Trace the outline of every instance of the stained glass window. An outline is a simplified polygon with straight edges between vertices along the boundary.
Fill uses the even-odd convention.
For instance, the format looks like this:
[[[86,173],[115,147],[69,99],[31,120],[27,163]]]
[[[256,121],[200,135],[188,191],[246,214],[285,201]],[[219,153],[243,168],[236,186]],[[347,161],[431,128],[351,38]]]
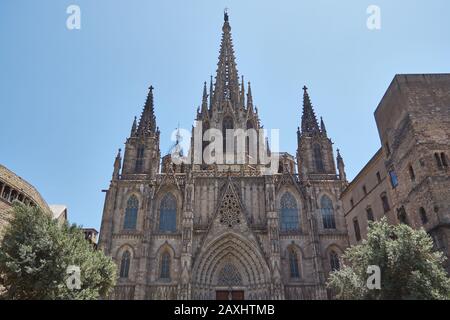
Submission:
[[[296,201],[292,194],[286,191],[281,198],[280,204],[281,218],[281,231],[285,231],[298,230],[299,228],[299,212]]]
[[[163,198],[160,205],[160,213],[159,230],[163,232],[176,232],[176,214],[177,210],[176,199],[171,193],[167,193]]]
[[[138,212],[139,202],[136,196],[132,195],[128,200],[127,203],[127,207],[125,212],[124,223],[124,229],[132,230],[136,229],[137,220],[137,216]]]
[[[130,265],[130,258],[131,256],[129,251],[127,249],[122,255],[122,257],[120,267],[120,277],[123,278],[128,278],[129,271]]]
[[[316,144],[313,147],[313,152],[315,167],[317,172],[324,172],[324,166],[323,162],[321,149],[320,145]]]
[[[300,278],[300,276],[298,260],[296,252],[293,250],[289,250],[289,259],[290,273],[290,277],[293,278]]]
[[[165,252],[162,256],[161,259],[161,263],[160,278],[163,279],[170,279],[170,257],[169,253]]]
[[[324,195],[321,199],[321,210],[323,222],[323,225],[324,229],[335,229],[336,227],[334,213],[333,204],[331,200],[328,196]]]
[[[144,159],[144,146],[139,146],[137,150],[136,160],[135,169],[136,173],[141,173],[143,169]]]
[[[242,285],[242,280],[241,276],[239,272],[233,264],[229,263],[228,263],[224,265],[224,266],[220,271],[218,277],[218,285],[225,286],[238,286]]]

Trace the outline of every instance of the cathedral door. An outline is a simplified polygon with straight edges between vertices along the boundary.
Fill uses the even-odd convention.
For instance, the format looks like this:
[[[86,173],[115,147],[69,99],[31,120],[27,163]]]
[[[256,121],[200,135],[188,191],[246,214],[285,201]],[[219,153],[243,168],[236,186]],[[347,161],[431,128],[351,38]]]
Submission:
[[[242,290],[217,290],[216,293],[216,300],[244,300],[244,291]]]

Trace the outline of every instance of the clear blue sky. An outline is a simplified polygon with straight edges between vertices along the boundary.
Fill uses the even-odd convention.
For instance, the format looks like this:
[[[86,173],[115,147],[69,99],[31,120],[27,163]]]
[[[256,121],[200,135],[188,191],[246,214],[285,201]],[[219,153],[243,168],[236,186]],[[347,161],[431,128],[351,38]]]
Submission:
[[[114,156],[129,134],[133,117],[140,114],[150,83],[154,86],[157,122],[162,132],[161,150],[164,154],[170,146],[170,132],[179,124],[185,128],[191,128],[197,106],[201,103],[202,85],[216,70],[224,8],[228,6],[239,72],[252,82],[253,98],[265,128],[281,128],[281,150],[296,154],[296,129],[300,122],[302,86],[307,84],[317,115],[323,116],[330,136],[343,155],[349,178],[353,178],[380,146],[373,113],[395,73],[429,73],[450,71],[450,2],[445,0],[426,0],[284,1],[209,1],[160,1],[62,0],[42,1],[1,0],[0,8],[0,162],[36,186],[48,203],[68,204],[70,221],[99,229],[104,199],[101,189],[109,187]],[[366,8],[373,3],[381,8],[381,31],[371,31],[366,28]],[[66,29],[66,9],[72,3],[81,7],[81,30]]]

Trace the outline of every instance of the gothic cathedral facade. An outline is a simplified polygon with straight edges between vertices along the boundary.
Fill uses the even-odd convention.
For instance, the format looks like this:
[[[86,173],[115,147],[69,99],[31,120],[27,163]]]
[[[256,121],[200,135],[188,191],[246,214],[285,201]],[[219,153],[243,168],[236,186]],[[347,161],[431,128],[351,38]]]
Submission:
[[[153,88],[151,87],[139,121],[135,120],[125,146],[123,161],[120,150],[115,160],[113,176],[106,196],[101,226],[99,245],[117,263],[119,279],[110,299],[328,299],[330,295],[325,286],[329,271],[340,268],[340,256],[348,245],[347,229],[339,194],[347,184],[342,157],[337,153],[336,164],[332,144],[322,120],[317,121],[306,86],[303,90],[303,112],[297,134],[298,145],[296,158],[287,153],[279,153],[279,168],[272,174],[261,174],[257,164],[174,164],[169,154],[160,159],[160,134],[154,113]],[[204,130],[214,128],[219,130],[261,128],[258,110],[254,107],[250,84],[245,88],[243,79],[238,78],[228,16],[225,12],[217,74],[207,90],[206,82],[203,89],[203,101],[196,118]]]

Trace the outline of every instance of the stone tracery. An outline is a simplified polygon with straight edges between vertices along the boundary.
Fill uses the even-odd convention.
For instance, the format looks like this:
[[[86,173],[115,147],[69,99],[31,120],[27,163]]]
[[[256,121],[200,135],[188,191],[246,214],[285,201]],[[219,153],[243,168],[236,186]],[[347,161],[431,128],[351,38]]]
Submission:
[[[231,263],[226,263],[222,269],[220,271],[218,277],[218,285],[229,286],[238,286],[242,285],[242,278],[239,272],[235,266]]]
[[[239,203],[234,194],[231,191],[229,186],[226,194],[225,194],[219,209],[220,218],[220,222],[225,225],[231,228],[235,225],[240,223],[240,208]]]

